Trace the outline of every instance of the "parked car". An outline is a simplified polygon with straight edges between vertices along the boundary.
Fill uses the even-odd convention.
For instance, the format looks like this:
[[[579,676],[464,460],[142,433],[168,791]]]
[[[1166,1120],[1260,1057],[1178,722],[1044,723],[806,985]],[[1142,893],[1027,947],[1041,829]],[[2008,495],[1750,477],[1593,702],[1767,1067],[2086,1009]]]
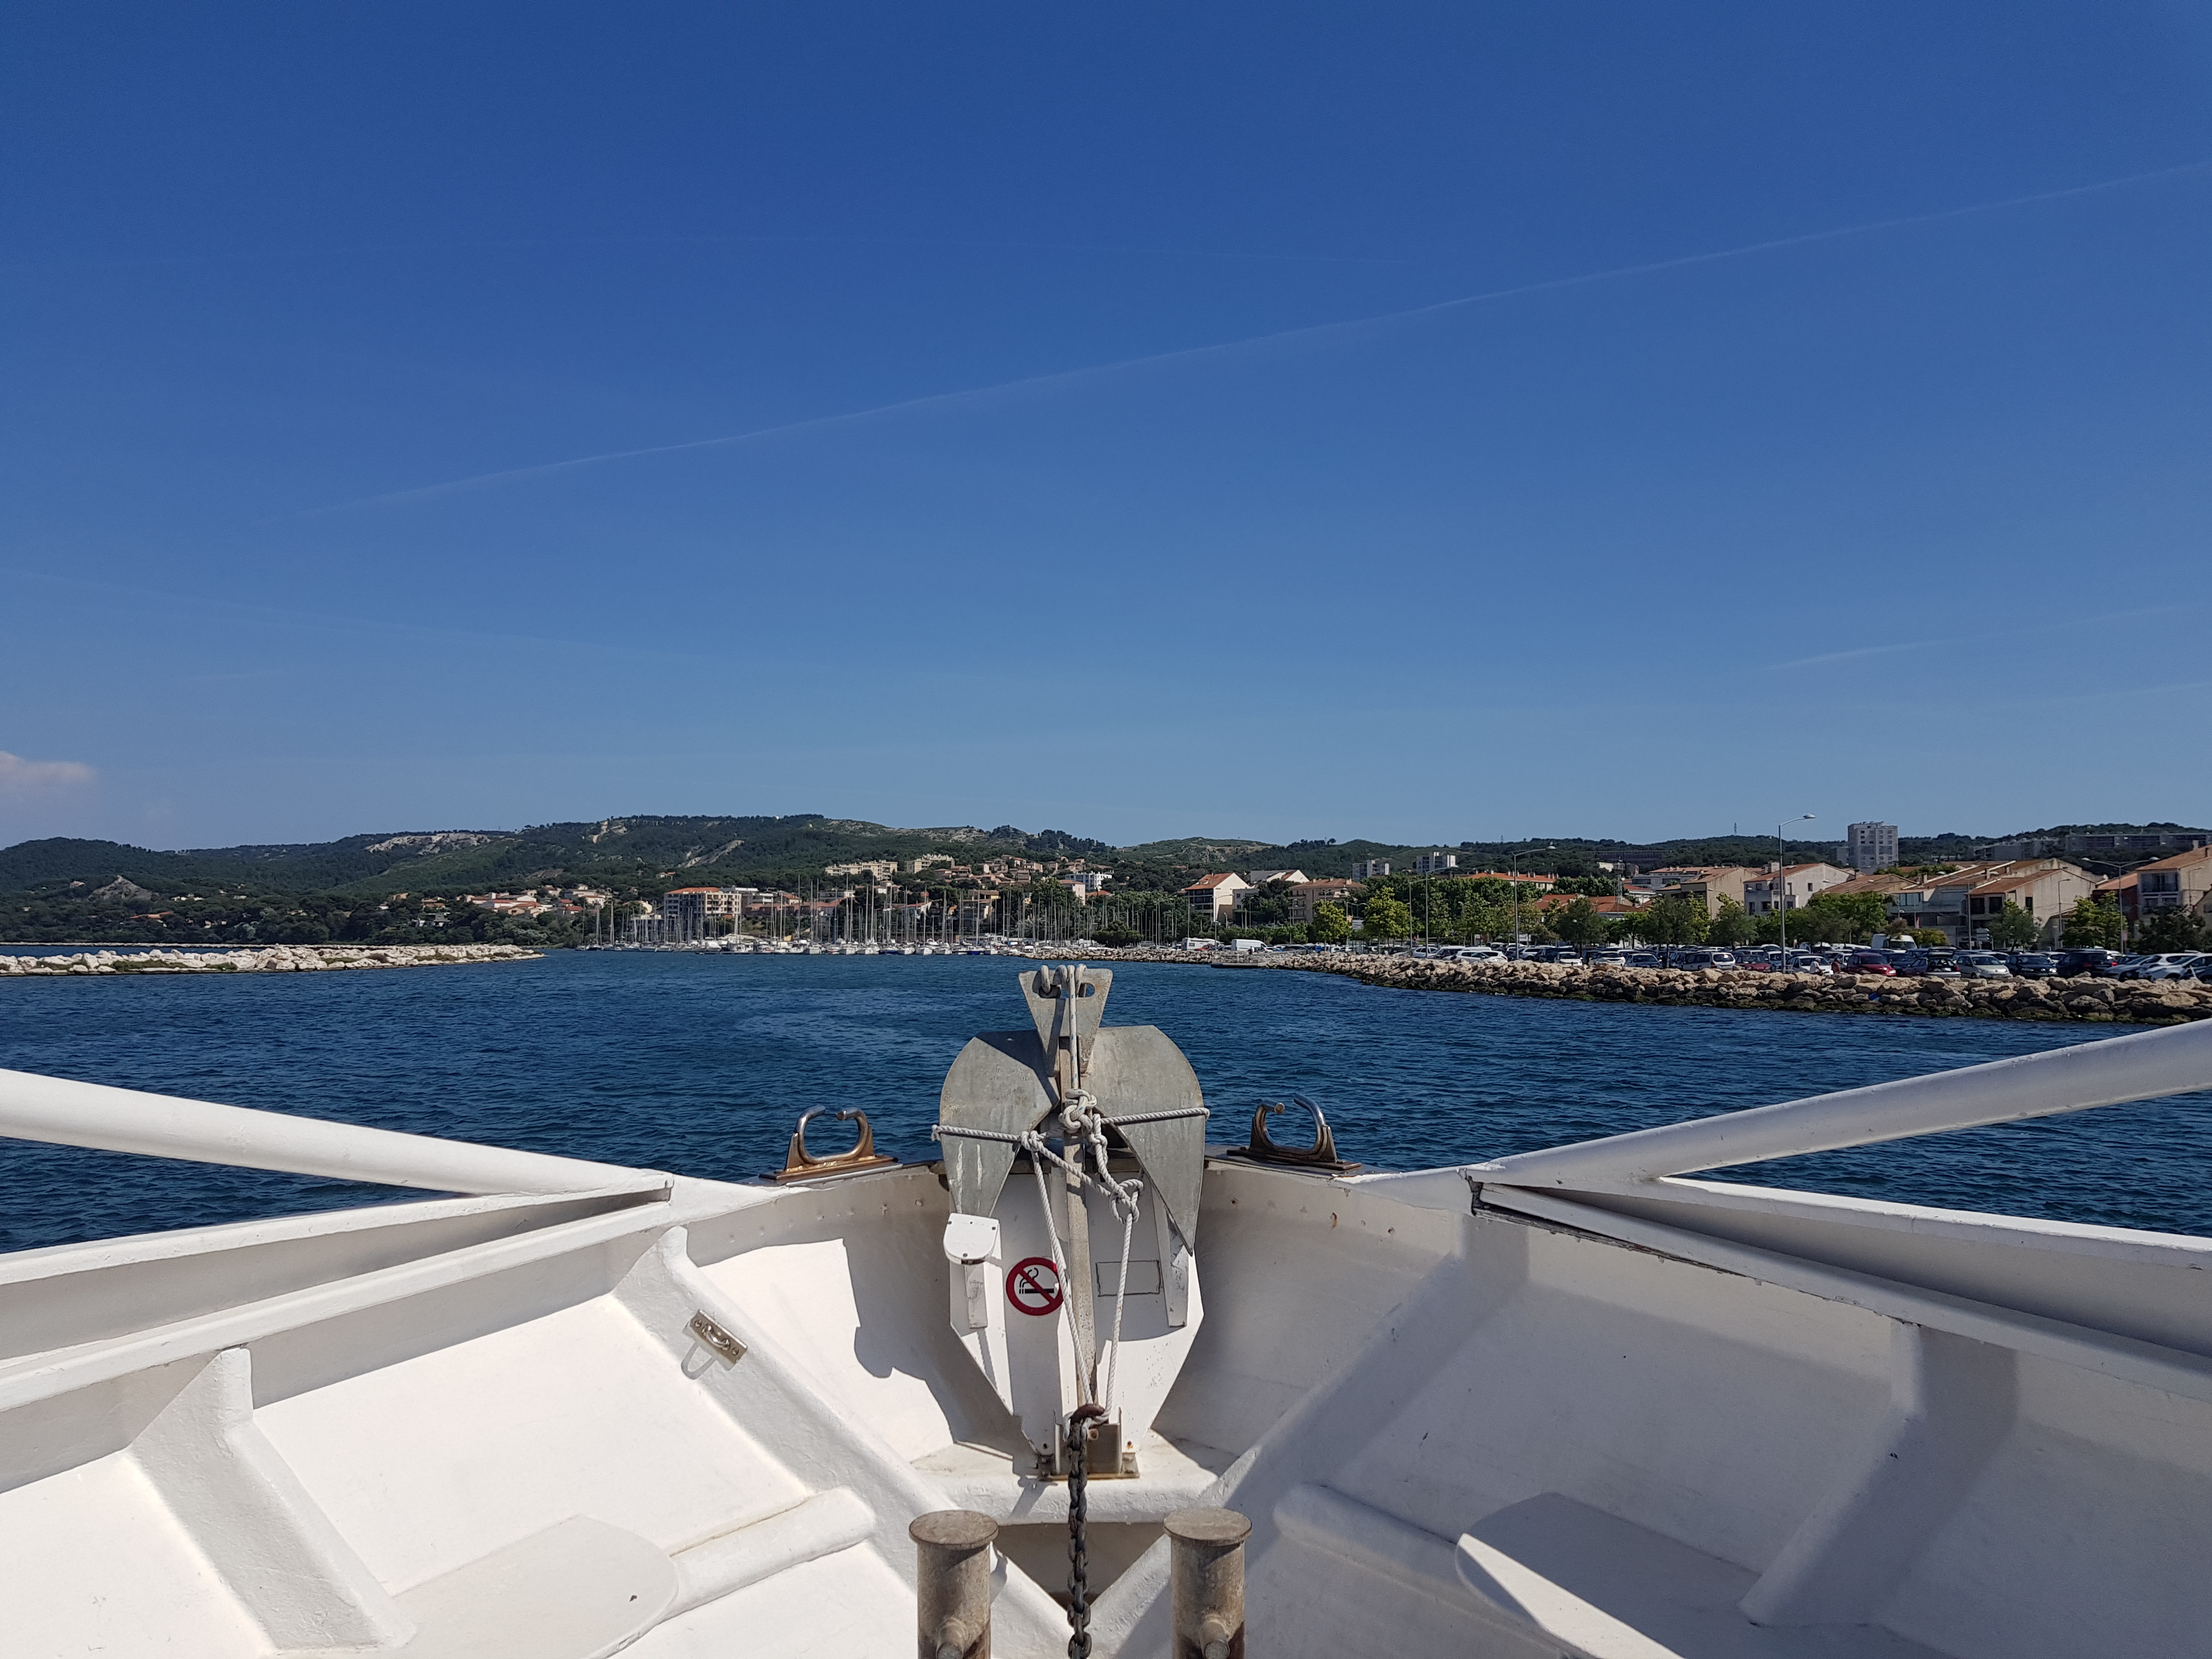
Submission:
[[[1625,964],[1631,967],[1656,969],[1664,965],[1661,953],[1653,950],[1647,949],[1632,951],[1625,959]]]
[[[1737,964],[1734,953],[1728,950],[1701,947],[1669,950],[1668,955],[1669,966],[1686,969],[1710,968],[1733,968]]]
[[[1895,977],[1899,970],[1884,952],[1869,950],[1853,951],[1849,957],[1838,963],[1838,972]]]
[[[1892,963],[1898,974],[1910,976],[1962,977],[1956,951],[1947,947],[1923,948],[1892,954]]]
[[[1762,967],[1778,972],[1832,975],[1837,970],[1832,957],[1808,951],[1803,951],[1791,950],[1785,957],[1778,951],[1771,951],[1760,962],[1746,962],[1741,965],[1748,967]]]
[[[2163,953],[2145,957],[2128,967],[2117,976],[2141,980],[2158,980],[2189,976],[2197,963],[2208,960],[2207,953],[2196,951]]]
[[[1502,951],[1493,947],[1478,945],[1450,947],[1438,953],[1445,958],[1462,962],[1503,962],[1508,959]]]
[[[2110,976],[2122,960],[2120,953],[2105,947],[2086,947],[2065,950],[2060,954],[2058,972],[2061,976]]]
[[[2011,970],[2001,956],[1994,951],[1974,951],[1960,952],[1958,962],[1960,972],[1965,977],[1984,978],[2011,977]]]
[[[2008,957],[2008,963],[2015,977],[2042,978],[2050,976],[2058,972],[2058,957],[2052,952],[2020,952]]]

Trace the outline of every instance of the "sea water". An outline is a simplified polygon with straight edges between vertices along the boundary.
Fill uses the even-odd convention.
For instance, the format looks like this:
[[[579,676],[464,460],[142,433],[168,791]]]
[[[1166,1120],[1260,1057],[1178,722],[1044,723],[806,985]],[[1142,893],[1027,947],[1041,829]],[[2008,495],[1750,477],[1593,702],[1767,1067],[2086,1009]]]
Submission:
[[[776,957],[560,951],[529,963],[416,969],[0,982],[0,1067],[717,1178],[750,1179],[781,1164],[794,1121],[809,1106],[865,1109],[881,1148],[926,1161],[941,1078],[970,1035],[1025,1024],[1014,958]],[[2095,1040],[2131,1028],[1585,1003],[1379,988],[1329,974],[1116,963],[1109,1021],[1159,1025],[1191,1057],[1213,1114],[1209,1139],[1242,1143],[1256,1103],[1305,1094],[1328,1114],[1340,1156],[1380,1170],[1460,1163]],[[2169,1231],[2212,1234],[2212,1096],[2198,1095],[1797,1159],[1735,1172],[1733,1178],[1899,1200]],[[0,1140],[0,1248],[9,1249],[421,1195],[342,1182]],[[849,1145],[845,1126],[817,1121],[809,1139],[817,1153]],[[1310,1139],[1296,1111],[1273,1121],[1279,1142]]]

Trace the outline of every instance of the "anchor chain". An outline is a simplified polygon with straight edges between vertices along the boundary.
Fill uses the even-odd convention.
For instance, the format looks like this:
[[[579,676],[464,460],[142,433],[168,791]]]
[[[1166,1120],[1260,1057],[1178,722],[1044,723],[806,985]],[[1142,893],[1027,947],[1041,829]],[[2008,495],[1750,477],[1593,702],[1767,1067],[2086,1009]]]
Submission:
[[[1087,1461],[1091,1422],[1107,1415],[1103,1408],[1095,1404],[1084,1404],[1072,1412],[1067,1422],[1070,1576],[1067,1614],[1072,1632],[1066,1650],[1069,1659],[1090,1659],[1091,1646],[1089,1626],[1087,1537]]]

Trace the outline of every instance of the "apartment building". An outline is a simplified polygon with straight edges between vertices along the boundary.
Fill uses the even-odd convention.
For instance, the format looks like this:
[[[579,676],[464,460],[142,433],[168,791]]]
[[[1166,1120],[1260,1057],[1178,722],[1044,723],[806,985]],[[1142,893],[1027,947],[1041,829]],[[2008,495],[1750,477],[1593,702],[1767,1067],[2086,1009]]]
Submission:
[[[1338,878],[1301,880],[1291,886],[1289,895],[1291,905],[1291,920],[1293,924],[1303,925],[1312,922],[1317,905],[1331,903],[1347,908],[1358,900],[1363,890],[1360,883]]]
[[[1364,881],[1391,874],[1392,866],[1389,860],[1370,860],[1355,863],[1352,869],[1352,879]]]
[[[1802,908],[1815,894],[1843,885],[1852,879],[1853,872],[1824,861],[1778,867],[1771,866],[1766,872],[1743,882],[1742,908],[1752,915],[1763,915],[1780,910]]]
[[[1457,870],[1457,854],[1452,853],[1439,852],[1418,855],[1415,860],[1415,873],[1419,875],[1435,875]]]
[[[1191,903],[1194,911],[1204,912],[1204,919],[1218,923],[1233,916],[1239,894],[1249,890],[1251,884],[1234,872],[1204,876],[1182,890],[1181,896]]]
[[[1875,822],[1863,822],[1848,824],[1844,848],[1844,861],[1856,872],[1868,872],[1892,867],[1899,862],[1899,832],[1897,825]]]
[[[718,922],[726,920],[733,930],[748,902],[758,896],[759,890],[749,887],[693,886],[669,890],[661,897],[659,911],[662,921],[684,933],[699,937],[710,931],[707,925],[710,918]]]

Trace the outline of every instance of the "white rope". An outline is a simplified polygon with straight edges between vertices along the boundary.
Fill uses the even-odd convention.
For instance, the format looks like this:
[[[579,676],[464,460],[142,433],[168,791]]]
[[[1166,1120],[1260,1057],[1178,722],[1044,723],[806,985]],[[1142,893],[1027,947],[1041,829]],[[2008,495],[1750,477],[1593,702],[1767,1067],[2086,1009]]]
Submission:
[[[1062,1113],[1063,1126],[1078,1130],[1090,1146],[1101,1186],[1110,1194],[1115,1209],[1123,1220],[1122,1243],[1105,1385],[1097,1402],[1110,1411],[1117,1376],[1134,1225],[1143,1188],[1141,1179],[1117,1182],[1110,1171],[1104,1127],[1107,1122],[1087,1091],[1078,1090],[1070,1108]]]
[[[1041,1209],[1047,1228],[1051,1255],[1061,1289],[1060,1309],[1072,1348],[1076,1355],[1079,1404],[1093,1404],[1089,1386],[1089,1368],[1081,1350],[1079,1329],[1074,1325],[1073,1284],[1061,1246],[1044,1171],[1044,1161],[1048,1158],[1068,1170],[1079,1182],[1083,1179],[1081,1170],[1047,1150],[1042,1135],[1030,1130],[1018,1141],[1032,1154],[1031,1162],[1038,1188]]]
[[[1190,1118],[1210,1118],[1210,1110],[1201,1106],[1153,1113],[1103,1118],[1103,1121],[1110,1127],[1134,1126]]]

